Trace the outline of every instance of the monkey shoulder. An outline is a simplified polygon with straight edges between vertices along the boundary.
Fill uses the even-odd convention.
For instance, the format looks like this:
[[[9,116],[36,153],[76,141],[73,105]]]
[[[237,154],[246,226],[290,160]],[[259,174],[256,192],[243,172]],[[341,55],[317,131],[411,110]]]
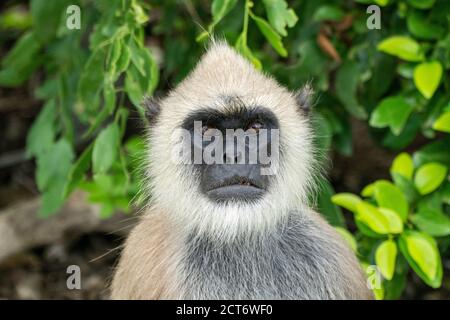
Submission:
[[[176,272],[175,268],[178,264],[179,256],[181,250],[178,246],[171,231],[171,227],[169,222],[164,215],[157,212],[151,212],[140,217],[140,220],[131,232],[126,241],[111,285],[111,295],[113,299],[165,299],[178,297],[177,286]]]

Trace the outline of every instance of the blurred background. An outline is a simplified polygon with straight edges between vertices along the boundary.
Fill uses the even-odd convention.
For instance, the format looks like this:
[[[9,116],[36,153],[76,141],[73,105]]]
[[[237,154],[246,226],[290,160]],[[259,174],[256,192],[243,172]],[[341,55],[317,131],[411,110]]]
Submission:
[[[143,136],[147,124],[141,104],[143,95],[163,96],[187,75],[204,51],[210,35],[226,40],[261,70],[295,91],[309,82],[315,90],[313,119],[318,156],[328,179],[318,180],[318,193],[311,196],[311,205],[317,208],[351,245],[375,286],[374,292],[378,299],[450,299],[450,93],[450,2],[446,0],[360,0],[356,1],[214,0],[161,1],[155,0],[40,0],[22,1],[4,0],[0,5],[0,299],[108,299],[108,284],[124,238],[137,219],[140,207],[152,196],[143,192],[142,167],[146,146]],[[81,271],[81,290],[67,288],[69,265],[79,266]]]

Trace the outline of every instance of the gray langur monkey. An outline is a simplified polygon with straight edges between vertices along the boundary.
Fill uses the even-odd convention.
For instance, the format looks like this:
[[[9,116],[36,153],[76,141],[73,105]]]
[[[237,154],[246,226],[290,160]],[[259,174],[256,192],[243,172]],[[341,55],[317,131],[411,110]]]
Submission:
[[[308,112],[311,90],[308,85],[299,93],[291,93],[271,78],[255,70],[249,62],[224,43],[213,43],[191,74],[161,101],[147,100],[146,107],[150,117],[148,167],[149,192],[152,196],[148,209],[127,239],[111,285],[112,299],[371,299],[372,295],[357,259],[340,235],[317,213],[308,207],[308,198],[314,186],[315,166],[311,123]],[[186,145],[203,150],[208,143],[196,142],[192,139],[179,143],[181,133],[177,133],[180,128],[203,137],[213,130],[215,135],[229,129],[243,129],[258,135],[261,129],[279,131],[279,157],[275,161],[279,167],[273,175],[263,175],[260,169],[268,165],[260,163],[199,163],[177,162],[172,158]],[[239,155],[226,149],[219,157],[238,159]],[[268,137],[263,145],[269,147],[275,142]],[[194,121],[201,121],[200,131],[194,126]]]

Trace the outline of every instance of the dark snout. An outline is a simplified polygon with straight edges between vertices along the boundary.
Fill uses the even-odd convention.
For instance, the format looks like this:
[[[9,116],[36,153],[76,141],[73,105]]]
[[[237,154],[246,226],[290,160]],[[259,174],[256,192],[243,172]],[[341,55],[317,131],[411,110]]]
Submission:
[[[263,196],[267,189],[268,181],[268,177],[260,173],[260,166],[256,164],[216,164],[205,166],[203,171],[201,184],[204,193],[211,199],[216,201],[239,200],[255,200]]]

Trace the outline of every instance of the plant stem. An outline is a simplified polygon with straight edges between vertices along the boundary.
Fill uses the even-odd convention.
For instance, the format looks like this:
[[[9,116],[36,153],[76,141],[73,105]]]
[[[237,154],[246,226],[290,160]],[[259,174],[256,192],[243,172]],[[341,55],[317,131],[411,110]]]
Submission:
[[[243,27],[243,32],[242,30],[243,38],[243,42],[246,46],[247,44],[247,36],[248,28],[249,14],[251,3],[251,1],[249,0],[245,0],[244,16]]]

